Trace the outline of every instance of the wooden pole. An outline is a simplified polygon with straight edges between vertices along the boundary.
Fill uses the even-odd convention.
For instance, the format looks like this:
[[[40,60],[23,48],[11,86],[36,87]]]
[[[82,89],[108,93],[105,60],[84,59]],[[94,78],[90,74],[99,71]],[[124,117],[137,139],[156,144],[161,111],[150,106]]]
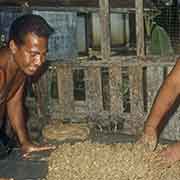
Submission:
[[[143,57],[145,56],[145,52],[144,37],[144,15],[143,11],[144,9],[143,4],[143,0],[135,0],[136,12],[136,42],[137,52],[137,56]]]
[[[100,31],[101,35],[101,50],[102,60],[108,60],[110,59],[111,49],[111,38],[110,21],[110,7],[109,0],[99,0],[99,6],[100,8],[99,13],[100,21],[101,33]]]

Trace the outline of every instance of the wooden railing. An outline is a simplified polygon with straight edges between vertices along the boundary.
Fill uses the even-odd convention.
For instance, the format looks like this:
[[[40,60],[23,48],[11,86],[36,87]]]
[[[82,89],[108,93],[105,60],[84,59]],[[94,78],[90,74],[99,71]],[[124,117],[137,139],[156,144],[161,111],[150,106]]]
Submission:
[[[112,59],[112,61],[106,62],[99,61],[91,62],[86,62],[62,64],[57,64],[56,66],[58,89],[60,107],[60,111],[66,116],[66,114],[76,114],[76,106],[78,106],[78,103],[84,104],[84,111],[82,106],[82,112],[100,112],[105,110],[103,100],[104,95],[103,93],[104,91],[102,81],[103,80],[102,73],[102,68],[106,68],[108,76],[107,78],[109,82],[109,98],[109,111],[112,113],[121,113],[128,112],[133,114],[137,114],[137,111],[144,114],[144,112],[148,111],[151,105],[155,95],[159,87],[169,71],[170,71],[175,62],[167,58],[160,62],[160,60],[139,60],[135,57],[121,59],[121,57],[118,59]],[[84,71],[85,92],[86,96],[84,101],[79,102],[74,99],[74,89],[73,74],[74,70],[80,70],[80,69]],[[124,96],[129,96],[130,102],[130,107],[127,111],[123,105],[124,101]],[[129,95],[125,92],[127,87]]]
[[[52,82],[52,77],[57,79],[57,85],[52,87],[57,89],[58,93],[56,97],[52,97],[49,95],[48,100],[49,106],[51,110],[50,115],[53,118],[74,120],[72,119],[81,120],[92,114],[102,114],[106,113],[111,114],[117,114],[125,119],[124,131],[133,134],[137,134],[143,127],[144,121],[146,116],[149,111],[160,86],[167,75],[175,64],[175,57],[158,57],[143,59],[139,59],[136,57],[114,57],[109,61],[98,61],[78,60],[71,63],[55,63],[50,65],[50,69],[43,75],[47,78],[42,78],[38,83],[45,80],[47,82]],[[84,82],[84,93],[85,95],[84,99],[76,100],[74,86],[75,88],[74,72],[80,70],[84,75],[81,80]],[[178,120],[177,118],[173,122],[173,126],[177,126]],[[56,76],[52,76],[52,72],[56,74]],[[107,73],[104,77],[102,72]],[[52,84],[49,89],[51,90]]]

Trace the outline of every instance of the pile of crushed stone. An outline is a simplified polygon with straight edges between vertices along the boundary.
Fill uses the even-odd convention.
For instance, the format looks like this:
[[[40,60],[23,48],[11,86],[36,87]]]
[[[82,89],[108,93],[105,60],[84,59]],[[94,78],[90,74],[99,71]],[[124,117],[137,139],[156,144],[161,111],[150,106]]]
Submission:
[[[122,143],[106,145],[108,144],[96,144],[88,141],[84,142],[77,143],[73,145],[69,144],[64,144],[59,146],[57,150],[53,152],[49,158],[49,163],[47,179],[50,180],[180,180],[180,162],[177,162],[170,166],[166,163],[160,160],[157,155],[157,152],[161,150],[164,146],[159,145],[155,152],[146,152],[142,147],[132,143],[120,144]]]

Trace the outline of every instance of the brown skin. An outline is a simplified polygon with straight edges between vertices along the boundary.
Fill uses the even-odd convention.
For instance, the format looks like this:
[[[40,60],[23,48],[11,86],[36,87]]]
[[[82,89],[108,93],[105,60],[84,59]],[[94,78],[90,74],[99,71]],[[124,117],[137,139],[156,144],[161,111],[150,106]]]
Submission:
[[[43,146],[36,145],[32,143],[29,137],[23,113],[23,94],[24,84],[27,76],[33,75],[44,62],[47,50],[48,39],[43,37],[39,37],[33,33],[29,33],[26,37],[24,45],[19,46],[18,47],[14,41],[10,41],[9,48],[3,49],[5,50],[0,51],[0,66],[5,66],[4,64],[8,62],[6,70],[6,77],[5,79],[3,74],[0,70],[0,89],[8,83],[12,77],[16,74],[16,78],[15,78],[9,91],[6,96],[7,100],[6,100],[0,105],[2,108],[0,108],[0,117],[5,113],[1,110],[5,106],[7,106],[7,110],[9,118],[11,125],[17,136],[20,144],[21,150],[23,157],[28,157],[31,153],[35,152],[51,150],[55,149],[55,146],[41,145]]]
[[[157,144],[158,134],[158,129],[160,124],[163,119],[164,115],[168,112],[174,102],[179,95],[180,93],[180,59],[178,59],[174,67],[162,85],[158,94],[155,100],[148,117],[145,124],[144,131],[144,135],[140,138],[141,143],[143,141],[150,144],[154,146],[151,150],[155,149],[155,145]],[[166,160],[172,163],[176,162],[176,161],[180,160],[180,143],[176,143],[163,150],[160,155]]]

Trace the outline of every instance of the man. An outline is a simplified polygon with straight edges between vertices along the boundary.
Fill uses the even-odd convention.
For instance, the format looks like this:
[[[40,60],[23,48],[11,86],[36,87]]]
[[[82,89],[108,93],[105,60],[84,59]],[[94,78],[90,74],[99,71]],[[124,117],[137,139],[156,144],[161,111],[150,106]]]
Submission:
[[[154,150],[156,148],[158,136],[158,130],[160,125],[163,118],[175,101],[176,99],[180,94],[180,60],[178,59],[175,65],[171,71],[162,85],[152,107],[145,124],[143,136],[140,138],[139,142],[144,144],[148,146],[150,150]],[[174,144],[163,150],[160,155],[166,160],[172,163],[176,162],[176,161],[180,160],[180,142],[178,142]]]
[[[23,157],[28,157],[31,153],[36,152],[50,150],[56,148],[53,146],[49,146],[45,145],[43,146],[33,144],[30,139],[28,133],[26,123],[24,119],[23,110],[23,94],[24,86],[27,76],[31,76],[35,74],[38,69],[45,61],[46,53],[47,53],[48,41],[49,36],[52,34],[53,30],[47,23],[43,18],[37,15],[28,14],[20,17],[15,20],[12,24],[10,28],[8,46],[0,49],[0,120],[2,120],[6,109],[11,126],[17,136],[20,146],[21,152]]]

